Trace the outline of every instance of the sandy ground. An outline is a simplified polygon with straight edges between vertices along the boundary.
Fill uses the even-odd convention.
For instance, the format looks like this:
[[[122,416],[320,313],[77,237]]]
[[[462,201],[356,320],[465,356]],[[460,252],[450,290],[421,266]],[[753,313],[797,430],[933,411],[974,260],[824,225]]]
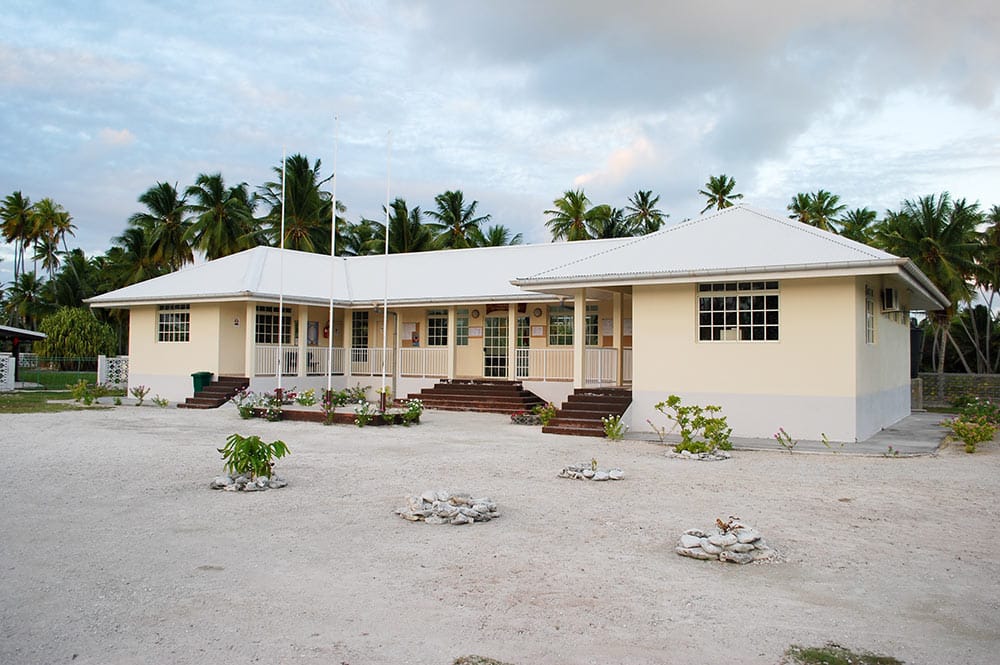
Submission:
[[[996,663],[1000,645],[1000,452],[994,442],[973,456],[949,447],[937,455],[900,459],[774,452],[737,452],[731,461],[711,463],[669,459],[659,444],[543,435],[535,428],[509,425],[503,416],[427,412],[419,427],[375,428],[239,420],[233,407],[210,411],[122,407],[82,414],[2,415],[0,430],[5,472],[0,487],[0,659],[1,663],[191,663],[224,662],[446,665],[460,655],[475,653],[522,665],[580,663],[776,663],[789,644],[819,645],[828,641],[895,656],[909,663]],[[216,448],[233,432],[286,440],[293,454],[277,466],[289,488],[247,495],[210,490],[207,483],[222,469]],[[756,526],[782,555],[780,562],[742,566],[680,558],[672,550],[681,532],[732,515]],[[491,495],[500,505],[502,519],[472,526],[436,526],[404,521],[393,514],[405,495],[435,487]],[[555,478],[562,465],[591,460],[625,469],[626,481],[597,483]]]

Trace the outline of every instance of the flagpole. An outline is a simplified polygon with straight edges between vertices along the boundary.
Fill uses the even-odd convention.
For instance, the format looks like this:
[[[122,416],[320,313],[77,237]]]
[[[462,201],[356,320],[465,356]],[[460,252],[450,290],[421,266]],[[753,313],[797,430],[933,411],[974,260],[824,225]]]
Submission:
[[[385,218],[385,248],[383,264],[384,272],[383,317],[383,329],[382,333],[383,341],[381,387],[381,406],[384,411],[386,407],[386,370],[388,345],[387,344],[387,331],[388,277],[389,233],[389,207],[391,172],[391,153],[392,139],[390,130],[387,134],[387,172]]]
[[[333,167],[332,184],[332,206],[330,280],[330,290],[328,324],[327,393],[332,391],[333,348],[334,326],[334,284],[336,263],[335,256],[335,250],[337,203],[336,195],[337,175],[337,154],[339,138],[339,117],[335,115],[335,133]]]
[[[279,257],[279,295],[278,328],[277,391],[277,397],[281,400],[283,364],[283,269],[285,230],[285,197],[286,175],[286,150],[283,145],[282,157],[281,211]]]

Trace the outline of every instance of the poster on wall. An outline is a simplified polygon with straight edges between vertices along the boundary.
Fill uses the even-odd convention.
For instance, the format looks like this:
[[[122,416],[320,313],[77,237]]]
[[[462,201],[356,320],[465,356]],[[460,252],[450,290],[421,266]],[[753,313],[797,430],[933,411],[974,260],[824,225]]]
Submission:
[[[319,321],[309,321],[307,325],[307,344],[311,346],[317,345],[319,340]]]
[[[624,318],[623,321],[623,336],[630,336],[633,334],[632,325],[632,318]]]
[[[613,335],[613,331],[614,327],[612,318],[605,318],[601,320],[602,335],[609,336]]]
[[[418,324],[414,322],[404,322],[402,325],[402,339],[405,341],[409,341],[413,347],[419,347],[419,339]]]
[[[483,328],[479,326],[470,326],[468,330],[468,337],[473,338],[481,338],[483,335]]]

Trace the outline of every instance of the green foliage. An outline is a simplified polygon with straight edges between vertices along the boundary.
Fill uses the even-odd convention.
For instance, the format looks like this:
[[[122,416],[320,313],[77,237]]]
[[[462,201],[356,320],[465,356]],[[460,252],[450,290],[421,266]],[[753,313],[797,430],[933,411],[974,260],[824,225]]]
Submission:
[[[122,405],[122,401],[120,396],[115,396],[113,402],[115,406],[120,406]]]
[[[74,404],[68,404],[64,402],[52,402],[48,400],[65,400],[67,395],[64,391],[18,391],[7,393],[0,393],[0,413],[8,414],[23,413],[48,413],[72,411],[78,411],[79,407]],[[106,407],[97,406],[92,409],[101,409]]]
[[[95,400],[104,397],[111,395],[115,392],[111,387],[105,384],[94,384],[88,383],[84,378],[70,386],[70,392],[76,402],[82,402],[88,406],[92,405]]]
[[[337,407],[345,406],[348,402],[348,395],[347,391],[330,391],[324,391],[321,403],[321,409],[324,415],[324,424],[329,425],[333,423],[333,415]]]
[[[109,325],[99,322],[88,308],[63,307],[43,320],[39,327],[39,331],[47,335],[47,339],[36,343],[35,349],[39,355],[54,357],[95,357],[99,355],[112,355],[116,351],[117,343],[114,331]]]
[[[776,441],[786,450],[791,454],[799,441],[792,439],[788,433],[783,428],[779,428],[779,431],[773,435]]]
[[[150,390],[149,386],[141,385],[134,386],[130,389],[130,393],[137,401],[136,406],[141,406],[143,403]]]
[[[253,392],[246,388],[243,388],[236,392],[230,400],[237,408],[241,418],[246,419],[254,418],[254,409],[258,403],[258,398]]]
[[[996,426],[1000,424],[1000,407],[989,400],[984,400],[977,397],[973,397],[966,400],[963,404],[959,406],[961,417],[970,420],[983,420]]]
[[[713,452],[718,449],[732,450],[730,438],[732,430],[727,424],[726,417],[717,415],[721,410],[721,406],[711,405],[704,407],[696,405],[682,406],[680,396],[670,395],[667,400],[653,406],[675,424],[672,428],[679,428],[682,441],[674,446],[674,452],[688,451],[692,453]]]
[[[945,422],[944,426],[948,427],[956,437],[963,442],[967,453],[974,453],[978,444],[990,441],[994,438],[997,430],[997,425],[989,420],[988,416],[968,416],[963,415]]]
[[[300,405],[306,407],[315,405],[317,401],[315,395],[315,390],[310,388],[298,394],[295,398],[295,402]]]
[[[547,426],[549,423],[555,416],[557,410],[554,404],[550,403],[547,403],[543,405],[537,405],[532,408],[532,413],[538,416],[541,422],[542,426]]]
[[[347,399],[347,403],[361,403],[367,401],[367,394],[371,387],[372,386],[362,386],[359,382],[355,387],[346,389],[345,391]]]
[[[623,423],[621,415],[612,415],[610,414],[606,417],[602,417],[601,420],[603,424],[605,436],[611,440],[622,440],[625,434],[628,430],[628,426]]]
[[[355,424],[359,427],[363,427],[369,423],[378,413],[377,408],[370,402],[365,401],[358,404],[355,408]]]
[[[402,423],[406,426],[418,420],[424,409],[423,403],[418,399],[411,399],[406,404],[406,410],[401,415]]]
[[[802,647],[794,644],[786,651],[781,661],[781,665],[903,665],[903,662],[893,657],[878,655],[866,652],[856,652],[834,643],[828,643],[821,647]]]
[[[151,401],[157,406],[161,408],[166,408],[169,404],[169,400],[160,396],[158,393],[157,395],[153,397]]]
[[[257,435],[245,437],[235,433],[227,438],[226,445],[218,450],[225,462],[225,469],[232,474],[248,474],[251,479],[263,476],[270,477],[274,464],[274,460],[282,458],[290,453],[286,444],[280,440],[276,440],[270,443],[265,443]]]

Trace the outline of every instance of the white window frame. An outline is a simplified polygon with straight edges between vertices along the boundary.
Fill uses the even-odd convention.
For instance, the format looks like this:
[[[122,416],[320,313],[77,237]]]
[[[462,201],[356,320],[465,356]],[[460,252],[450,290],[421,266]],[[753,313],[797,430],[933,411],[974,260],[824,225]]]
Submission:
[[[697,328],[696,339],[700,342],[746,342],[755,343],[780,341],[780,283],[773,280],[757,280],[751,281],[703,283],[698,285],[696,304]]]
[[[165,304],[158,307],[157,328],[157,342],[162,343],[186,343],[190,341],[190,304]]]

